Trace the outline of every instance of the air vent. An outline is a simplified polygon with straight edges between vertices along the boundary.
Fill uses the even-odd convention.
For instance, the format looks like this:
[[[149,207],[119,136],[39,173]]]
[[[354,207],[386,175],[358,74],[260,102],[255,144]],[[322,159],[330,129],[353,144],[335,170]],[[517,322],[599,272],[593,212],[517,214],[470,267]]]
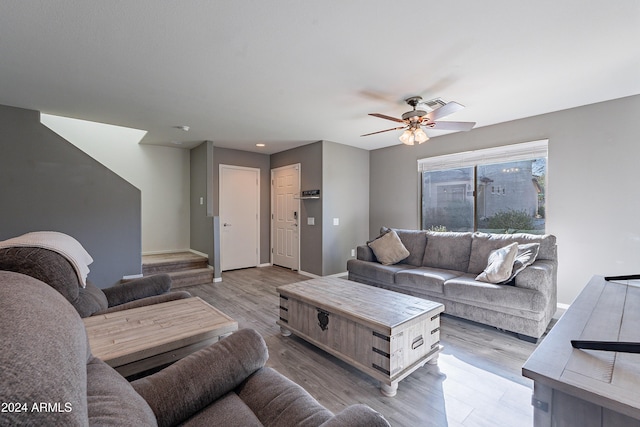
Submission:
[[[423,104],[427,105],[430,109],[434,110],[446,105],[446,101],[445,103],[441,98],[435,98],[435,99],[424,101],[420,103]]]

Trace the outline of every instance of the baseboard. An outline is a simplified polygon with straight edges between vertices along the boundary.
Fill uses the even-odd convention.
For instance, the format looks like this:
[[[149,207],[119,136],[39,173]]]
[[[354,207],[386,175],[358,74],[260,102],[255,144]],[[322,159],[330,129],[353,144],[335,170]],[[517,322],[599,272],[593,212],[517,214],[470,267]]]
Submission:
[[[346,278],[347,275],[348,277],[348,272],[344,272],[332,274],[333,275],[322,276],[307,272],[300,270],[298,272],[299,274],[314,278],[331,277],[338,278],[342,278],[340,277]]]
[[[127,275],[122,277],[122,280],[131,280],[141,278],[144,276],[141,274],[136,274],[134,275]]]
[[[220,277],[218,278],[214,278],[213,282],[215,283],[219,283],[222,282],[222,278]]]
[[[267,267],[269,267],[273,265],[270,263],[264,263],[262,264],[257,265],[258,268]]]
[[[209,257],[208,254],[192,249],[189,249],[188,251],[197,255],[199,255],[207,258]]]
[[[307,272],[306,272],[302,270],[298,270],[298,272],[299,274],[307,276],[313,278],[318,278],[323,277]]]
[[[558,319],[566,312],[570,305],[568,304],[564,304],[558,303],[556,312],[553,316],[553,319]]]
[[[346,270],[345,272],[337,273],[327,276],[324,277],[342,278],[346,278],[347,275],[348,277],[348,273]]]

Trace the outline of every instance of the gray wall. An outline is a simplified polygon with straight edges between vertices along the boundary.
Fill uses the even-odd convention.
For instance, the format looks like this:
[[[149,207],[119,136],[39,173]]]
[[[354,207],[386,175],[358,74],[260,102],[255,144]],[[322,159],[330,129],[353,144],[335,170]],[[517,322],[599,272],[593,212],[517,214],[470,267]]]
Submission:
[[[368,239],[369,217],[369,151],[331,142],[324,141],[322,157],[323,172],[323,236],[322,240],[323,264],[323,275],[330,275],[345,272],[347,259],[352,258],[351,253],[359,245],[363,244]],[[337,226],[333,223],[333,218],[338,218],[339,222]]]
[[[270,160],[268,155],[237,150],[214,147],[211,141],[202,144],[191,150],[191,196],[190,200],[191,208],[191,248],[209,255],[209,264],[214,266],[213,223],[213,216],[219,216],[219,168],[220,164],[256,168],[260,170],[260,264],[270,263]],[[200,206],[200,197],[204,198],[204,204]]]
[[[210,201],[208,195],[208,172],[209,165],[208,158],[211,153],[211,142],[205,142],[190,150],[190,196],[189,200],[190,208],[190,248],[205,254],[209,255],[209,265],[214,266],[213,231],[213,218],[208,216],[207,205]],[[200,198],[203,198],[203,204],[200,204]]]
[[[300,267],[301,271],[320,276],[342,273],[346,271],[346,262],[351,256],[351,250],[364,243],[368,238],[369,206],[369,151],[327,141],[320,141],[311,144],[271,155],[271,169],[298,163],[301,165],[301,190],[321,189],[321,198],[301,200],[300,231]],[[315,217],[315,225],[308,225],[307,217]],[[339,226],[333,225],[333,218],[339,218]]]
[[[400,145],[372,151],[370,155],[370,216],[369,237],[376,236],[380,227],[419,228],[419,176],[417,172],[417,160],[421,158],[549,138],[549,145],[546,213],[547,217],[546,231],[557,236],[559,256],[558,296],[561,303],[570,304],[593,274],[603,275],[640,273],[640,191],[638,187],[638,164],[640,157],[640,128],[637,123],[640,115],[640,95],[537,116],[434,138],[421,145],[411,147]]]
[[[219,166],[222,164],[227,165],[256,168],[260,170],[260,263],[265,264],[270,262],[270,171],[270,164],[269,155],[244,151],[214,147],[213,152],[213,172],[212,170],[213,185],[211,191],[213,198],[213,216],[219,216]]]
[[[321,189],[321,199],[300,200],[300,217],[298,222],[300,227],[300,270],[306,272],[320,276],[323,274],[323,250],[322,246],[323,234],[323,211],[322,206],[324,194],[323,183],[323,143],[320,141],[271,155],[271,169],[299,163],[301,167],[301,190]],[[307,225],[307,217],[315,217],[315,226]]]
[[[112,285],[124,276],[141,273],[141,196],[140,191],[74,146],[40,123],[39,112],[4,106],[0,106],[0,204],[0,241],[28,232],[49,230],[66,233],[78,240],[95,260],[90,266],[89,279],[99,286],[104,287]]]

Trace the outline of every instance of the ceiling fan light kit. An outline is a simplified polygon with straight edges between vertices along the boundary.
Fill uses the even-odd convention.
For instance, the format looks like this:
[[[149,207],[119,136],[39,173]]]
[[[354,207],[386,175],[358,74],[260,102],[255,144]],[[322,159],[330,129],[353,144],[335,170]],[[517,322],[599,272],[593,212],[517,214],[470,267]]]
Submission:
[[[406,145],[413,145],[416,143],[421,144],[425,142],[429,139],[425,132],[419,127],[413,129],[408,129],[403,132],[399,138],[402,143]]]
[[[401,119],[378,113],[370,113],[369,115],[404,124],[402,126],[362,135],[360,136],[366,136],[396,130],[405,129],[399,138],[402,143],[408,145],[421,144],[429,139],[422,127],[440,130],[463,131],[471,130],[475,126],[475,122],[437,122],[436,120],[451,114],[465,107],[458,103],[453,101],[446,103],[439,98],[424,102],[420,96],[415,96],[405,99],[405,102],[414,109],[403,114]],[[429,112],[416,108],[418,105],[426,107]]]

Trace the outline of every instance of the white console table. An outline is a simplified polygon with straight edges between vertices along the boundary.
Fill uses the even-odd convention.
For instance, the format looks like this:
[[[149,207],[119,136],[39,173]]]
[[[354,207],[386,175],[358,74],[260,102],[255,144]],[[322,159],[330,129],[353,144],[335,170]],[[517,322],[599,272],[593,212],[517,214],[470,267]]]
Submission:
[[[640,281],[606,282],[603,277],[594,276],[574,302],[537,348],[522,368],[523,375],[534,381],[534,391],[532,399],[535,427],[555,427],[574,426],[587,427],[640,426],[640,354],[591,350],[573,349],[570,340],[621,341],[640,342]]]

